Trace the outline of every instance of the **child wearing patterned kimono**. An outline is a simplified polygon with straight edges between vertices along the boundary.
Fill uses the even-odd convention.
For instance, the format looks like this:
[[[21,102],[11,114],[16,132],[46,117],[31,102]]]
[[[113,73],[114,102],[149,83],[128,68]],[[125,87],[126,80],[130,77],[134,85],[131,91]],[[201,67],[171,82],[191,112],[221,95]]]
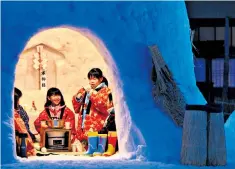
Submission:
[[[28,129],[25,124],[25,123],[22,118],[20,114],[19,104],[19,100],[22,95],[21,91],[19,89],[15,88],[14,97],[14,123],[15,131],[19,132],[17,133],[27,134],[28,137],[26,139],[26,146],[27,156],[32,156],[36,155],[36,149],[35,151],[33,141],[28,131]],[[18,92],[19,91],[21,92]]]
[[[94,138],[94,140],[100,138],[101,139],[107,137],[107,134],[110,130],[116,133],[116,127],[114,118],[115,116],[111,90],[107,87],[108,83],[106,78],[103,75],[102,71],[98,68],[94,68],[88,73],[89,85],[91,85],[87,88],[82,87],[72,99],[72,103],[75,111],[78,115],[78,119],[77,138],[83,143],[89,142],[88,150],[86,154],[92,155],[97,154],[102,154],[106,145],[107,144],[103,142],[99,150],[93,147],[93,150],[91,150],[91,146],[92,146],[90,138]],[[107,126],[112,126],[108,131]],[[97,144],[95,140],[93,146]],[[112,125],[107,123],[112,122]]]
[[[30,136],[34,143],[35,141],[36,143],[36,138],[34,134],[31,132],[29,124],[29,117],[27,113],[21,105],[16,103],[18,105],[16,105],[17,107],[17,111],[24,123],[28,133],[29,133]],[[22,97],[22,93],[20,89],[19,91],[19,89],[15,87],[14,89],[14,93],[20,98]]]
[[[56,88],[50,88],[47,93],[46,102],[44,106],[45,108],[39,115],[39,117],[35,120],[34,125],[39,134],[41,130],[42,129],[40,128],[45,129],[49,127],[46,125],[41,126],[41,121],[48,121],[54,118],[64,120],[64,122],[70,122],[71,132],[71,140],[72,144],[75,140],[76,138],[75,120],[75,116],[73,112],[67,107],[66,107],[64,99],[62,94],[60,90]]]

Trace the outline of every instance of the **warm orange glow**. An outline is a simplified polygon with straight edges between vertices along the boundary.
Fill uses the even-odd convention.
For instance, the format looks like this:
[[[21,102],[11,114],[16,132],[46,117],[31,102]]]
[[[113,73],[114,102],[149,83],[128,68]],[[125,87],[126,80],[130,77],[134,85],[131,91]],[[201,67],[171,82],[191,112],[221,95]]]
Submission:
[[[37,52],[37,45],[43,45],[43,53],[46,57],[48,61],[47,66],[47,90],[51,87],[58,87],[63,93],[67,106],[72,109],[71,98],[81,86],[88,86],[87,74],[90,69],[94,67],[98,67],[102,69],[104,75],[108,75],[108,67],[103,57],[99,52],[97,48],[92,44],[90,40],[78,32],[67,28],[53,28],[55,29],[50,29],[40,32],[31,38],[26,45],[24,51],[20,54],[18,63],[16,67],[15,86],[22,90],[23,96],[21,99],[21,105],[25,106],[26,110],[30,117],[30,128],[34,131],[34,127],[33,122],[38,115],[43,109],[46,97],[46,90],[40,90],[39,84],[39,73],[33,66],[34,53]],[[30,111],[32,101],[35,101],[38,112]],[[108,76],[108,80],[111,80]]]

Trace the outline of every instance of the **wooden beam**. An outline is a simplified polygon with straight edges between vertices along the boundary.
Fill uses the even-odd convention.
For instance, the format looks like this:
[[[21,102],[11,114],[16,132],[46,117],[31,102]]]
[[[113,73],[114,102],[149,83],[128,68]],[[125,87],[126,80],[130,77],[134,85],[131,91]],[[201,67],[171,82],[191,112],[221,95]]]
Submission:
[[[225,26],[225,22],[224,18],[193,18],[189,19],[190,21],[190,25],[191,29],[194,29],[200,27],[223,27]],[[230,21],[229,26],[235,26],[235,18],[231,18]]]
[[[224,49],[224,53],[225,51],[224,56],[225,56],[224,60],[224,64],[223,81],[223,90],[222,97],[224,101],[227,101],[228,99],[228,95],[229,79],[229,58],[230,60],[229,55],[229,19],[227,16],[225,19],[225,32]]]

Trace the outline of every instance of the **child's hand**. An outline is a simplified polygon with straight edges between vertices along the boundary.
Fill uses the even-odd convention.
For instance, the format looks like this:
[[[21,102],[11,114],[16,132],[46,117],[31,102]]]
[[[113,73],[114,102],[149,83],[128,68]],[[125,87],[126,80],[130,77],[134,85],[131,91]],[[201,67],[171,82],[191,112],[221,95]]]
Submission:
[[[40,126],[44,129],[48,128],[48,125],[44,124]]]
[[[76,97],[78,99],[80,99],[82,96],[81,92],[80,94],[79,92]]]
[[[91,89],[91,86],[89,85],[85,86],[84,85],[84,89],[89,93]]]
[[[97,91],[93,89],[92,89],[89,91],[90,95],[98,93],[97,92]]]

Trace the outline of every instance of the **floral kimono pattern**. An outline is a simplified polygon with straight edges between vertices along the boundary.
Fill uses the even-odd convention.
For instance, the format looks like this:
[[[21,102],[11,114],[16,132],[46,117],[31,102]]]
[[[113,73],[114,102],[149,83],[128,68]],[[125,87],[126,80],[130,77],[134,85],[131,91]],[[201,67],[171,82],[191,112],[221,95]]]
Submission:
[[[28,137],[27,139],[26,137],[27,149],[27,155],[30,156],[36,155],[36,150],[34,149],[34,145],[32,140],[28,132],[24,122],[21,117],[17,110],[14,110],[14,122],[15,130],[19,132],[20,133],[27,133]]]
[[[111,99],[110,100],[111,95],[111,91],[107,86],[102,83],[97,88],[90,93],[88,92],[83,88],[80,89],[77,93],[72,99],[72,103],[75,111],[78,115],[77,139],[81,141],[86,140],[87,140],[87,132],[90,131],[100,131],[103,127],[105,124],[107,118],[109,117],[110,113],[113,109],[113,103]],[[79,98],[75,97],[80,93],[81,97]],[[88,101],[87,103],[87,99],[88,97]]]
[[[75,115],[68,107],[64,106],[65,107],[58,110],[60,111],[55,111],[52,113],[52,110],[48,109],[45,109],[40,113],[38,118],[34,121],[35,129],[36,129],[38,133],[40,133],[41,125],[41,121],[46,121],[51,120],[52,114],[54,113],[56,114],[54,115],[58,117],[57,114],[59,114],[59,118],[64,120],[64,122],[70,122],[71,126],[71,142],[73,143],[75,141],[76,137],[75,120]]]
[[[36,141],[36,138],[34,134],[30,131],[29,122],[29,117],[27,113],[21,105],[18,106],[19,110],[18,112],[25,124],[27,130],[31,137],[34,142]]]

